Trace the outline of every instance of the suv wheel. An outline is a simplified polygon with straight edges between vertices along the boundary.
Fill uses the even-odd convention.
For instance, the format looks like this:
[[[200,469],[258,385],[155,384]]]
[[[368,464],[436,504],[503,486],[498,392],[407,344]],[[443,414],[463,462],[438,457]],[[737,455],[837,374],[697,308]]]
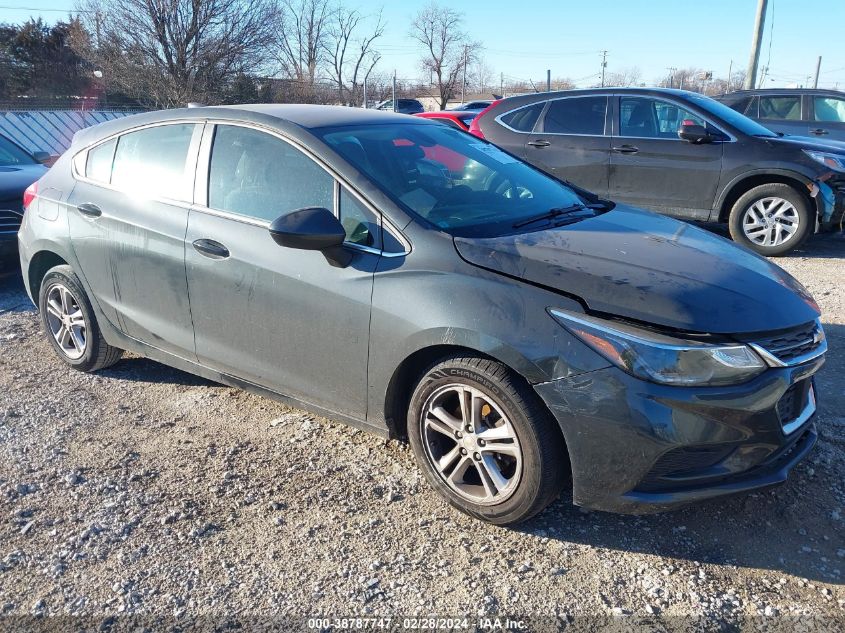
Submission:
[[[763,255],[772,256],[782,255],[800,246],[811,234],[815,227],[814,217],[807,199],[798,191],[789,185],[781,183],[773,183],[754,187],[739,198],[732,208],[729,219],[730,234],[735,241],[742,244]]]
[[[408,436],[417,461],[430,484],[455,507],[472,516],[499,525],[516,523],[527,519],[541,511],[559,495],[568,474],[568,456],[558,427],[530,387],[503,365],[493,360],[468,357],[455,357],[440,362],[428,370],[416,387],[410,402],[407,424]]]
[[[44,277],[40,288],[38,304],[41,321],[49,340],[60,359],[72,367],[81,371],[91,372],[113,365],[121,358],[123,351],[108,344],[102,336],[89,301],[78,278],[69,266],[64,265],[51,268]]]

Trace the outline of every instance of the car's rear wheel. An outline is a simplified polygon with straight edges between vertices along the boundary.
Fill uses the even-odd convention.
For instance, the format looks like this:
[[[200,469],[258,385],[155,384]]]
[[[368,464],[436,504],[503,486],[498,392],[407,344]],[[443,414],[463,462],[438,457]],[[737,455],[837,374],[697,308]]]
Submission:
[[[782,255],[800,246],[813,233],[815,226],[814,217],[807,198],[790,185],[779,183],[772,183],[754,187],[738,199],[732,208],[729,219],[729,227],[732,238],[736,241],[763,255],[774,256]]]
[[[91,372],[113,365],[121,358],[123,351],[111,346],[104,339],[97,323],[90,303],[77,276],[69,266],[61,265],[50,269],[43,278],[39,293],[39,310],[42,323],[49,340],[60,359],[72,367],[81,371]]]
[[[440,362],[428,370],[415,388],[409,407],[407,425],[408,436],[418,462],[430,484],[455,507],[472,516],[499,525],[513,524],[527,519],[541,511],[559,495],[569,473],[567,452],[558,427],[539,399],[527,384],[501,363],[488,359],[468,357],[453,357]]]

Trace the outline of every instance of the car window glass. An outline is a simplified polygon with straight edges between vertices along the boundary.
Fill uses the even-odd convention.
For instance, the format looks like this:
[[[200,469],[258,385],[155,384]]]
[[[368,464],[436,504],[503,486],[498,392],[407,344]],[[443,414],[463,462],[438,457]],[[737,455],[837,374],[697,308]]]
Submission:
[[[109,183],[111,179],[112,166],[116,142],[116,138],[92,148],[88,151],[85,169],[85,176],[90,179],[98,182]]]
[[[111,182],[114,186],[133,191],[149,197],[161,197],[189,201],[192,180],[186,170],[189,149],[195,124],[173,124],[153,127],[121,135],[118,140],[114,158]]]
[[[705,121],[700,117],[687,110],[672,103],[654,99],[641,97],[621,97],[620,102],[620,136],[627,137],[671,139],[678,139],[678,131],[685,122],[706,126]]]
[[[215,132],[210,161],[208,198],[209,207],[262,220],[271,221],[292,211],[306,207],[334,208],[334,179],[312,159],[290,144],[264,132],[240,126],[218,125]]]
[[[33,158],[22,149],[12,142],[4,137],[0,136],[0,165],[6,166],[10,165],[31,164],[37,163]]]
[[[825,97],[816,97],[814,100],[814,117],[816,121],[831,122],[845,122],[845,99]]]
[[[355,244],[375,248],[381,248],[379,236],[380,232],[377,217],[362,203],[353,195],[348,192],[345,188],[341,187],[339,202],[339,217],[346,233],[346,241]]]
[[[607,97],[580,97],[555,100],[550,103],[543,120],[543,132],[550,133],[588,135],[604,135],[607,105]]]
[[[800,120],[801,116],[800,96],[765,96],[760,98],[759,113],[759,118],[764,119],[787,120]]]
[[[543,101],[505,114],[500,118],[501,122],[513,129],[522,132],[531,132],[533,129],[545,104]]]
[[[745,108],[741,112],[746,116],[754,118],[759,118],[759,97],[755,97],[751,98]]]
[[[457,122],[452,119],[443,117],[434,117],[434,120],[438,123],[452,127],[458,129],[463,129]]]

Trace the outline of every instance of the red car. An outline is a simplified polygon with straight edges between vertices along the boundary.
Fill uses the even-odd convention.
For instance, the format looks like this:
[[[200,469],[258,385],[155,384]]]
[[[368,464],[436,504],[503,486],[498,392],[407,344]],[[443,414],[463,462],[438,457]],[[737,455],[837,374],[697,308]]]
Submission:
[[[454,127],[466,132],[469,128],[471,121],[483,110],[446,110],[442,111],[434,111],[418,113],[413,115],[434,120],[440,123]]]

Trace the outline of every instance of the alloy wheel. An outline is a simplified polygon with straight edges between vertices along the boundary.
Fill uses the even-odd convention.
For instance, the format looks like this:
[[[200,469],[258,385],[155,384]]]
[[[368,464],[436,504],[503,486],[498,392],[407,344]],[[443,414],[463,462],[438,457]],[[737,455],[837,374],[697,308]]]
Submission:
[[[61,284],[55,284],[48,292],[46,298],[46,320],[51,333],[63,353],[71,360],[77,360],[84,355],[87,344],[87,327],[84,315],[77,299],[67,287]]]
[[[742,221],[742,228],[746,237],[754,244],[767,247],[778,246],[792,239],[799,229],[800,219],[798,211],[793,204],[784,198],[776,197],[766,197],[756,201],[746,209]]]
[[[513,425],[498,405],[479,389],[461,384],[452,384],[440,388],[431,395],[423,408],[422,441],[429,462],[447,486],[464,499],[480,505],[499,504],[512,495],[518,486],[522,472],[522,450]]]

